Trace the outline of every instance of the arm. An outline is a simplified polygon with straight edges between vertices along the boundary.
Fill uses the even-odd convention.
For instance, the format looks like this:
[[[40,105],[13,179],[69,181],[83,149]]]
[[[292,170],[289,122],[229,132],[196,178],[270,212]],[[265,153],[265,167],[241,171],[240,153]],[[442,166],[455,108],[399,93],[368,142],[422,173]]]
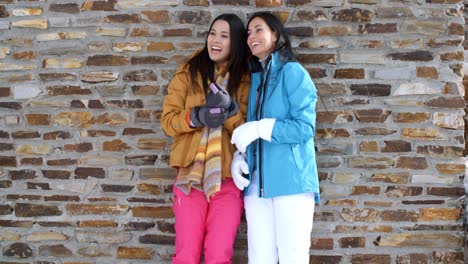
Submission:
[[[316,113],[315,110],[317,99],[317,90],[307,71],[298,63],[288,63],[284,65],[283,74],[288,77],[284,79],[283,85],[287,92],[290,109],[290,119],[276,120],[272,132],[272,143],[289,143],[291,144],[304,142],[310,139],[314,136],[315,132]]]
[[[183,70],[179,69],[171,81],[168,87],[168,93],[164,101],[162,110],[161,123],[164,133],[172,137],[184,133],[192,132],[196,129],[190,127],[186,119],[191,109],[185,109],[186,102],[189,92],[189,74]]]

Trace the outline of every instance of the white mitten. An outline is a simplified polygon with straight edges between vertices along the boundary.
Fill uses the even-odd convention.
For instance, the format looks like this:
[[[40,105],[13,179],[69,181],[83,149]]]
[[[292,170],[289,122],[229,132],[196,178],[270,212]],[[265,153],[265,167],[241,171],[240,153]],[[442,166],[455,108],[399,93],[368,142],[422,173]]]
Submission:
[[[231,165],[231,175],[236,186],[239,190],[242,190],[249,185],[250,181],[248,179],[244,178],[242,174],[249,174],[249,170],[248,165],[245,158],[245,154],[241,153],[237,150],[234,154],[233,159]]]
[[[271,141],[271,136],[274,124],[276,119],[265,118],[267,119],[262,119],[258,121],[252,121],[245,123],[234,130],[231,139],[231,143],[236,145],[237,149],[244,154],[248,145],[255,140],[259,138],[269,141]]]

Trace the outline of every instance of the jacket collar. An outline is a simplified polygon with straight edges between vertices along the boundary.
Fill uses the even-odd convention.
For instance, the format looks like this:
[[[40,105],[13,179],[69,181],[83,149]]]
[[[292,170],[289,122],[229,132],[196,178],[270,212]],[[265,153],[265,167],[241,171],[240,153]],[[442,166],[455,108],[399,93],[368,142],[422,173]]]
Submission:
[[[271,67],[271,72],[275,72],[282,68],[285,63],[295,60],[293,56],[293,54],[291,54],[284,49],[280,49],[280,50],[274,52],[270,55],[269,62],[267,62],[267,67]],[[251,73],[262,72],[263,70],[261,63],[260,63],[258,58],[254,56],[250,56],[249,66]]]

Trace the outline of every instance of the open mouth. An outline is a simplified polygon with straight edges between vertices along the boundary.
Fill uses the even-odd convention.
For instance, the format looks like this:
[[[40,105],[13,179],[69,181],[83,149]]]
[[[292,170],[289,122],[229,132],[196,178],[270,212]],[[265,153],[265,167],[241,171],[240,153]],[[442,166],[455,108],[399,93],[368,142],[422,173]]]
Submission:
[[[260,45],[260,43],[258,42],[252,42],[251,45],[252,48],[254,48]]]
[[[216,46],[211,46],[211,51],[215,53],[220,53],[222,50],[220,47]]]

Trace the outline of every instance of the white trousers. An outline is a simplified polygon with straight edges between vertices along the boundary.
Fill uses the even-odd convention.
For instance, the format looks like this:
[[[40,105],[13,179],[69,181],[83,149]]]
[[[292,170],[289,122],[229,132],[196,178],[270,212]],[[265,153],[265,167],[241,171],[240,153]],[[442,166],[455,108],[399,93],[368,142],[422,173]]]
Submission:
[[[249,264],[277,264],[279,259],[280,264],[309,264],[309,254],[315,202],[313,193],[309,193],[276,197],[272,198],[260,198],[257,194],[258,189],[255,185],[256,180],[252,180],[249,192],[244,199],[244,203],[247,221],[248,251]]]

